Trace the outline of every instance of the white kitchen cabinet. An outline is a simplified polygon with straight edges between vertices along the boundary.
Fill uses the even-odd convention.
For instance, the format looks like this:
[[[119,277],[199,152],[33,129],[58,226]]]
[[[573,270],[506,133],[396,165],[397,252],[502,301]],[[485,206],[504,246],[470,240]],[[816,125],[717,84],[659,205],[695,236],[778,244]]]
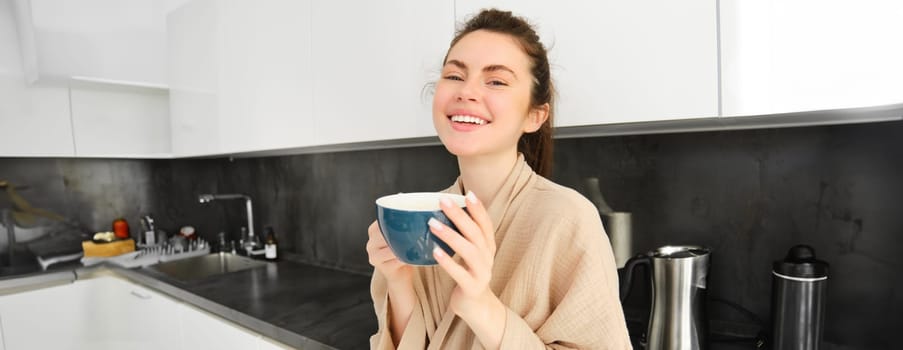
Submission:
[[[281,350],[290,348],[281,343],[265,338],[254,332],[228,321],[222,319],[218,316],[205,312],[187,304],[178,304],[179,331],[182,349],[203,349],[244,350],[248,349],[267,350]]]
[[[71,101],[72,123],[75,139],[75,152],[77,157],[157,158],[169,158],[171,151],[169,108],[168,93],[164,90],[153,90],[120,88],[112,89],[102,85],[95,87],[71,88]]]
[[[168,63],[169,69],[168,80],[170,84],[169,94],[172,150],[174,156],[193,156],[219,153],[221,148],[219,142],[219,124],[218,115],[219,101],[217,92],[219,68],[219,50],[221,37],[217,36],[219,18],[216,14],[216,0],[195,0],[169,14],[167,20],[169,51]]]
[[[311,51],[311,5],[308,1],[285,0],[229,0],[222,2],[220,29],[223,39],[222,55],[220,61],[220,127],[223,150],[230,153],[300,147],[314,144],[313,137]]]
[[[4,132],[0,139],[0,156],[14,157],[90,157],[145,158],[169,158],[171,151],[168,106],[168,101],[165,91],[153,93],[133,92],[128,89],[106,89],[27,86],[21,76],[0,76],[0,128]]]
[[[483,8],[496,7],[526,18],[535,25],[543,42],[549,50],[553,80],[558,91],[556,126],[571,126],[622,123],[718,116],[718,67],[716,2],[707,0],[671,1],[664,0],[632,1],[591,0],[556,2],[533,0],[524,1],[506,0],[459,0],[455,3],[458,22],[464,21]]]
[[[178,337],[166,336],[177,332],[176,303],[144,288],[113,278],[99,278],[0,297],[0,315],[6,350],[34,349],[175,349],[179,342]]]
[[[316,144],[323,145],[431,136],[435,136],[432,120],[432,97],[430,84],[438,79],[443,58],[454,31],[454,0],[420,1],[312,0],[312,51],[315,136]]]
[[[16,17],[26,75],[30,83],[41,82],[64,82],[72,78],[99,81],[109,81],[146,86],[166,86],[166,33],[165,16],[172,9],[187,0],[87,0],[75,2],[63,0],[15,0]]]
[[[84,324],[82,315],[75,311],[83,306],[68,302],[68,305],[48,305],[47,301],[61,298],[75,293],[71,284],[65,284],[30,292],[4,296],[0,296],[0,319],[5,346],[7,350],[26,349],[61,349],[70,348],[75,339],[86,341],[91,324]],[[55,325],[70,325],[67,327],[59,327]]]
[[[180,326],[178,316],[179,304],[165,296],[143,287],[120,279],[108,277],[77,281],[73,284],[65,303],[76,305],[76,314],[87,316],[89,322],[82,320],[89,343],[98,345],[87,347],[97,349],[176,349],[180,342],[176,328]]]
[[[258,335],[244,330],[229,323],[221,321],[200,311],[185,305],[179,305],[178,317],[180,324],[179,331],[181,335],[183,349],[233,349],[237,350],[250,349],[256,349],[260,339]]]
[[[266,339],[255,333],[139,285],[115,277],[98,277],[20,293],[0,296],[0,349],[11,350],[44,349],[213,349],[288,349],[283,344]]]
[[[74,150],[67,89],[59,87],[31,87],[26,84],[14,18],[14,9],[11,2],[3,1],[0,5],[0,157],[70,157],[74,155]]]
[[[721,0],[722,73],[723,81],[723,114],[728,117],[883,105],[903,102],[903,47],[900,43],[903,37],[903,2],[892,0],[843,1],[839,0],[765,0],[759,1]]]
[[[170,44],[170,97],[173,151],[178,156],[224,154],[300,147],[313,145],[312,104],[310,54],[310,5],[305,2],[282,0],[254,1],[244,0],[211,1],[202,0],[192,2],[170,14],[168,21]]]
[[[262,337],[261,336],[257,342],[256,350],[281,350],[294,349],[272,339]]]
[[[67,88],[51,87],[27,87],[21,76],[8,76],[0,75],[0,131],[0,157],[70,157],[75,156]]]
[[[43,82],[29,86],[27,76],[36,72],[27,70],[30,61],[22,59],[23,53],[28,53],[28,42],[20,41],[16,34],[14,9],[33,8],[37,27],[67,30],[66,24],[86,14],[77,10],[63,20],[49,15],[58,10],[52,1],[37,0],[31,1],[5,2],[0,7],[0,69],[0,129],[5,133],[0,138],[0,156],[166,158],[170,152],[168,103],[165,90],[161,89],[69,80],[55,84]],[[75,30],[51,35],[46,31],[42,34],[54,37],[72,37],[82,32]],[[106,51],[114,47],[80,48],[78,51]],[[70,55],[62,58],[78,60],[78,55]],[[51,23],[41,27],[47,20]],[[54,55],[65,55],[59,51]],[[81,43],[73,40],[72,45]]]

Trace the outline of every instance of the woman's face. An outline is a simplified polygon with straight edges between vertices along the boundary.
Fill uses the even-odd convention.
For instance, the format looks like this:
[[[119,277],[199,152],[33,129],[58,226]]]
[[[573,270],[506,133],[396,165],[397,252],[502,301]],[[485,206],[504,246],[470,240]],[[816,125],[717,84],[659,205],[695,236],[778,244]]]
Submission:
[[[546,119],[548,108],[530,109],[530,100],[533,77],[530,71],[531,64],[529,59],[512,36],[481,30],[464,35],[450,50],[442,70],[442,75],[436,86],[433,104],[433,121],[439,137],[449,151],[459,157],[479,156],[508,152],[516,152],[518,140],[523,133],[536,131]]]

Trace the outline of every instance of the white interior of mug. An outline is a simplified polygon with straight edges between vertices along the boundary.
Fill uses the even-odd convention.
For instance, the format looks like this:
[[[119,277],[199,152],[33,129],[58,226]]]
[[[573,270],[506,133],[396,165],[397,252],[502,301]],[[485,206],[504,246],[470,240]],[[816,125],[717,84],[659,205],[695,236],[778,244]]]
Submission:
[[[461,195],[435,192],[418,192],[416,193],[402,193],[384,196],[376,200],[376,204],[380,207],[406,211],[435,211],[440,210],[439,203],[440,198],[448,198],[461,207],[465,207],[465,197]]]

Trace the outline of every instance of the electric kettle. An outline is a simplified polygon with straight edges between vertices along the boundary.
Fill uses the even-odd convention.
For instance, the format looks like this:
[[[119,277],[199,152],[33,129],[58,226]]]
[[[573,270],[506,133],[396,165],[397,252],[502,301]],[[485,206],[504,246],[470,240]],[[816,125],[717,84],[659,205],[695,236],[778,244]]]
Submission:
[[[624,279],[621,283],[621,296],[622,302],[629,293],[634,269],[638,266],[645,266],[650,269],[649,274],[652,278],[652,301],[647,329],[646,350],[675,349],[704,349],[708,348],[707,339],[708,327],[705,309],[706,297],[706,282],[710,261],[710,249],[699,246],[663,246],[643,255],[636,256],[627,261],[624,268]]]

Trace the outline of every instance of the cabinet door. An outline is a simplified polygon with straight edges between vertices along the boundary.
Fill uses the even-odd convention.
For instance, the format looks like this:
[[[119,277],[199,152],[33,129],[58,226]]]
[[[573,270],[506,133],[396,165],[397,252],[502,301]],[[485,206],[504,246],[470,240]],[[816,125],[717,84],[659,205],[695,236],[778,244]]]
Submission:
[[[177,306],[175,302],[145,288],[114,278],[105,277],[78,281],[68,284],[0,297],[0,316],[4,343],[8,349],[174,349],[178,346]]]
[[[310,61],[310,3],[289,0],[268,0],[264,1],[234,0],[218,1],[200,0],[188,4],[169,15],[170,60],[170,97],[173,151],[178,156],[208,155],[245,152],[309,146],[313,144],[312,105]]]
[[[109,80],[139,84],[166,85],[166,34],[165,17],[170,10],[186,0],[87,0],[76,2],[61,0],[15,0],[20,37],[25,51],[23,56],[30,81],[50,82],[67,80],[71,77],[82,77],[94,80]]]
[[[261,336],[257,342],[256,350],[281,350],[292,349],[292,348],[279,342]]]
[[[220,142],[223,151],[231,153],[309,146],[313,144],[312,82],[310,50],[311,15],[309,2],[292,0],[229,0],[220,2],[220,34],[223,45],[220,52],[219,91],[219,104]]]
[[[78,314],[82,315],[81,323],[85,329],[85,344],[74,348],[97,349],[177,349],[180,343],[178,318],[179,304],[175,301],[158,293],[133,283],[117,278],[103,277],[84,280],[80,280],[73,284],[72,297],[61,302],[74,304]],[[70,326],[65,323],[60,326]]]
[[[180,304],[178,318],[180,323],[178,330],[181,334],[181,349],[219,349],[228,350],[233,349],[237,350],[256,349],[260,340],[259,335],[250,332],[195,309],[189,305]]]
[[[80,157],[156,158],[169,158],[171,152],[169,106],[168,95],[164,90],[89,88],[72,88],[71,93],[72,122],[75,138],[76,155]]]
[[[74,293],[72,284],[64,284],[30,292],[0,296],[0,325],[2,329],[4,344],[8,350],[23,349],[70,349],[86,343],[90,326],[84,322],[84,314],[79,314],[80,303],[73,298]]]
[[[420,1],[313,0],[312,34],[314,117],[317,145],[431,136],[436,136],[432,124],[432,98],[429,85],[439,77],[441,62],[454,31],[454,2],[450,0]]]
[[[22,76],[5,76],[0,73],[0,122],[0,157],[70,157],[75,155],[74,148],[68,94],[68,89],[53,87],[27,87]]]
[[[793,1],[769,0],[755,1],[721,0],[721,19],[723,74],[723,111],[725,116],[755,115],[881,105],[903,102],[903,45],[899,44],[903,30],[903,2],[890,0],[840,1],[797,0]]]
[[[508,0],[458,0],[456,4],[456,16],[461,23],[483,8],[493,7],[511,11],[535,24],[542,41],[549,49],[553,80],[558,91],[556,126],[571,126],[718,116],[717,24],[715,2],[707,0],[674,1],[660,0],[636,1],[590,0],[555,2],[535,0],[522,1]]]
[[[61,87],[45,87],[27,86],[14,14],[14,6],[9,2],[3,2],[0,6],[0,68],[0,131],[0,157],[23,157],[27,156],[70,157],[74,155],[72,132],[69,109],[68,90]]]
[[[219,60],[219,48],[222,40],[217,34],[219,19],[215,0],[195,0],[172,12],[167,18],[169,53],[168,59],[170,90],[169,97],[170,107],[172,153],[176,156],[192,156],[217,154],[221,152],[218,113],[219,109],[218,88]]]

